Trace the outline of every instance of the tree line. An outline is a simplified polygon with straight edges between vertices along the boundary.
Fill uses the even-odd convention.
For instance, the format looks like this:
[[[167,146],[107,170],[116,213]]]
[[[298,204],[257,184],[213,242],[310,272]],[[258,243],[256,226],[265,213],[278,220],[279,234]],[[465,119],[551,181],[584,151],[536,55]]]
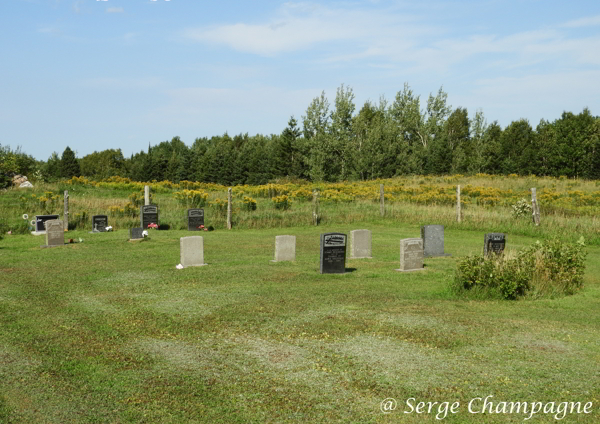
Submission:
[[[0,159],[12,157],[0,170],[6,175],[11,171],[22,173],[36,172],[47,181],[82,175],[96,180],[112,176],[128,177],[135,181],[169,180],[175,182],[186,180],[217,183],[225,185],[246,184],[264,184],[271,180],[284,177],[298,178],[316,181],[365,180],[411,174],[437,175],[446,174],[511,174],[600,179],[600,117],[592,115],[587,108],[578,114],[567,112],[553,122],[542,120],[535,129],[524,118],[513,122],[504,129],[495,121],[489,124],[481,110],[470,117],[466,108],[458,107],[454,109],[447,103],[447,95],[441,88],[423,102],[406,83],[391,103],[383,98],[376,103],[368,101],[356,112],[353,89],[343,85],[338,88],[332,105],[324,93],[312,100],[299,122],[292,116],[280,134],[250,136],[245,134],[197,138],[189,147],[178,136],[125,158],[120,149],[109,149],[77,158],[68,146],[60,157],[56,151],[47,161],[37,162],[22,152],[0,147]]]

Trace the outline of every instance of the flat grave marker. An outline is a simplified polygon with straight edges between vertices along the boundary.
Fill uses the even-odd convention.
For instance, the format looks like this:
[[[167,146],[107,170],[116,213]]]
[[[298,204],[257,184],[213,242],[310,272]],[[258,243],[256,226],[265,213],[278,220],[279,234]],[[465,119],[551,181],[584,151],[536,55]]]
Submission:
[[[136,240],[143,239],[143,228],[140,227],[130,228],[130,240]]]
[[[331,273],[337,273],[341,274],[345,273],[346,246],[347,244],[347,235],[340,233],[321,233],[320,252],[320,274]]]

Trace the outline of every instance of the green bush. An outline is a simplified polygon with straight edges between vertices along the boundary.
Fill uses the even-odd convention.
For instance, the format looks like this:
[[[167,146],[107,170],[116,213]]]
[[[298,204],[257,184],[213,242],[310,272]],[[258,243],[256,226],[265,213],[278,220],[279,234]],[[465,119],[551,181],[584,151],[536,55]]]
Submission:
[[[543,243],[539,241],[515,254],[508,253],[497,255],[480,256],[476,255],[466,257],[458,263],[454,279],[451,284],[451,289],[455,294],[469,297],[482,298],[516,299],[522,297],[550,297],[573,294],[583,286],[583,276],[585,265],[585,255],[583,237],[576,243],[567,243],[554,239]]]

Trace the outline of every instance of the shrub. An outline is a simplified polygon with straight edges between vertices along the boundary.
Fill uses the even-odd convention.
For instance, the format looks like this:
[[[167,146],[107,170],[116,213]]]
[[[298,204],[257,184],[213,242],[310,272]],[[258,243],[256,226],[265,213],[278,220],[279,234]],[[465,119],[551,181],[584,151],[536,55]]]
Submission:
[[[573,294],[583,286],[583,276],[585,265],[585,255],[583,237],[576,243],[566,243],[555,239],[543,243],[539,241],[513,255],[509,253],[484,257],[478,255],[466,257],[458,263],[454,279],[450,286],[454,294],[463,294],[470,297],[515,299],[526,296],[531,297],[550,297]]]
[[[203,190],[190,190],[184,189],[183,191],[174,193],[175,198],[178,200],[179,204],[185,207],[190,208],[201,208],[205,206],[208,198],[208,194]]]
[[[515,204],[511,206],[512,210],[512,214],[514,218],[530,217],[532,214],[532,207],[526,199],[522,198]]]
[[[287,195],[283,195],[275,197],[271,199],[274,204],[275,208],[281,210],[286,210],[290,208],[292,203],[290,199],[289,199]]]
[[[252,198],[244,195],[243,200],[243,209],[247,210],[248,211],[253,211],[257,209],[257,201]]]

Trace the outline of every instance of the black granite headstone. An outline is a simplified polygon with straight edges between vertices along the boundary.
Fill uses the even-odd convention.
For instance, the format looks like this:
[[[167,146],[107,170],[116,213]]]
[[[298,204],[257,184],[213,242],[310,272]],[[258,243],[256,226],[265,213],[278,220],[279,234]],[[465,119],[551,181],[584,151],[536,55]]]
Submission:
[[[94,215],[92,218],[92,224],[93,232],[105,232],[108,225],[108,219],[107,215]]]
[[[505,246],[506,238],[504,233],[486,233],[484,240],[484,256],[486,256],[492,252],[498,254],[503,253]]]
[[[326,233],[321,234],[320,251],[320,273],[345,273],[346,246],[347,244],[347,235],[340,233]]]
[[[45,232],[46,230],[45,226],[45,222],[49,220],[57,220],[59,219],[59,215],[36,215],[36,227],[35,231],[38,232]]]
[[[141,208],[140,218],[141,220],[141,226],[143,229],[147,229],[149,224],[153,223],[159,226],[158,217],[158,205],[142,205]]]
[[[140,227],[130,228],[130,239],[134,240],[135,239],[142,239],[143,237],[143,229]]]
[[[204,209],[198,209],[194,208],[192,209],[188,209],[187,218],[188,216],[188,231],[198,231],[203,230],[199,227],[204,224]]]

